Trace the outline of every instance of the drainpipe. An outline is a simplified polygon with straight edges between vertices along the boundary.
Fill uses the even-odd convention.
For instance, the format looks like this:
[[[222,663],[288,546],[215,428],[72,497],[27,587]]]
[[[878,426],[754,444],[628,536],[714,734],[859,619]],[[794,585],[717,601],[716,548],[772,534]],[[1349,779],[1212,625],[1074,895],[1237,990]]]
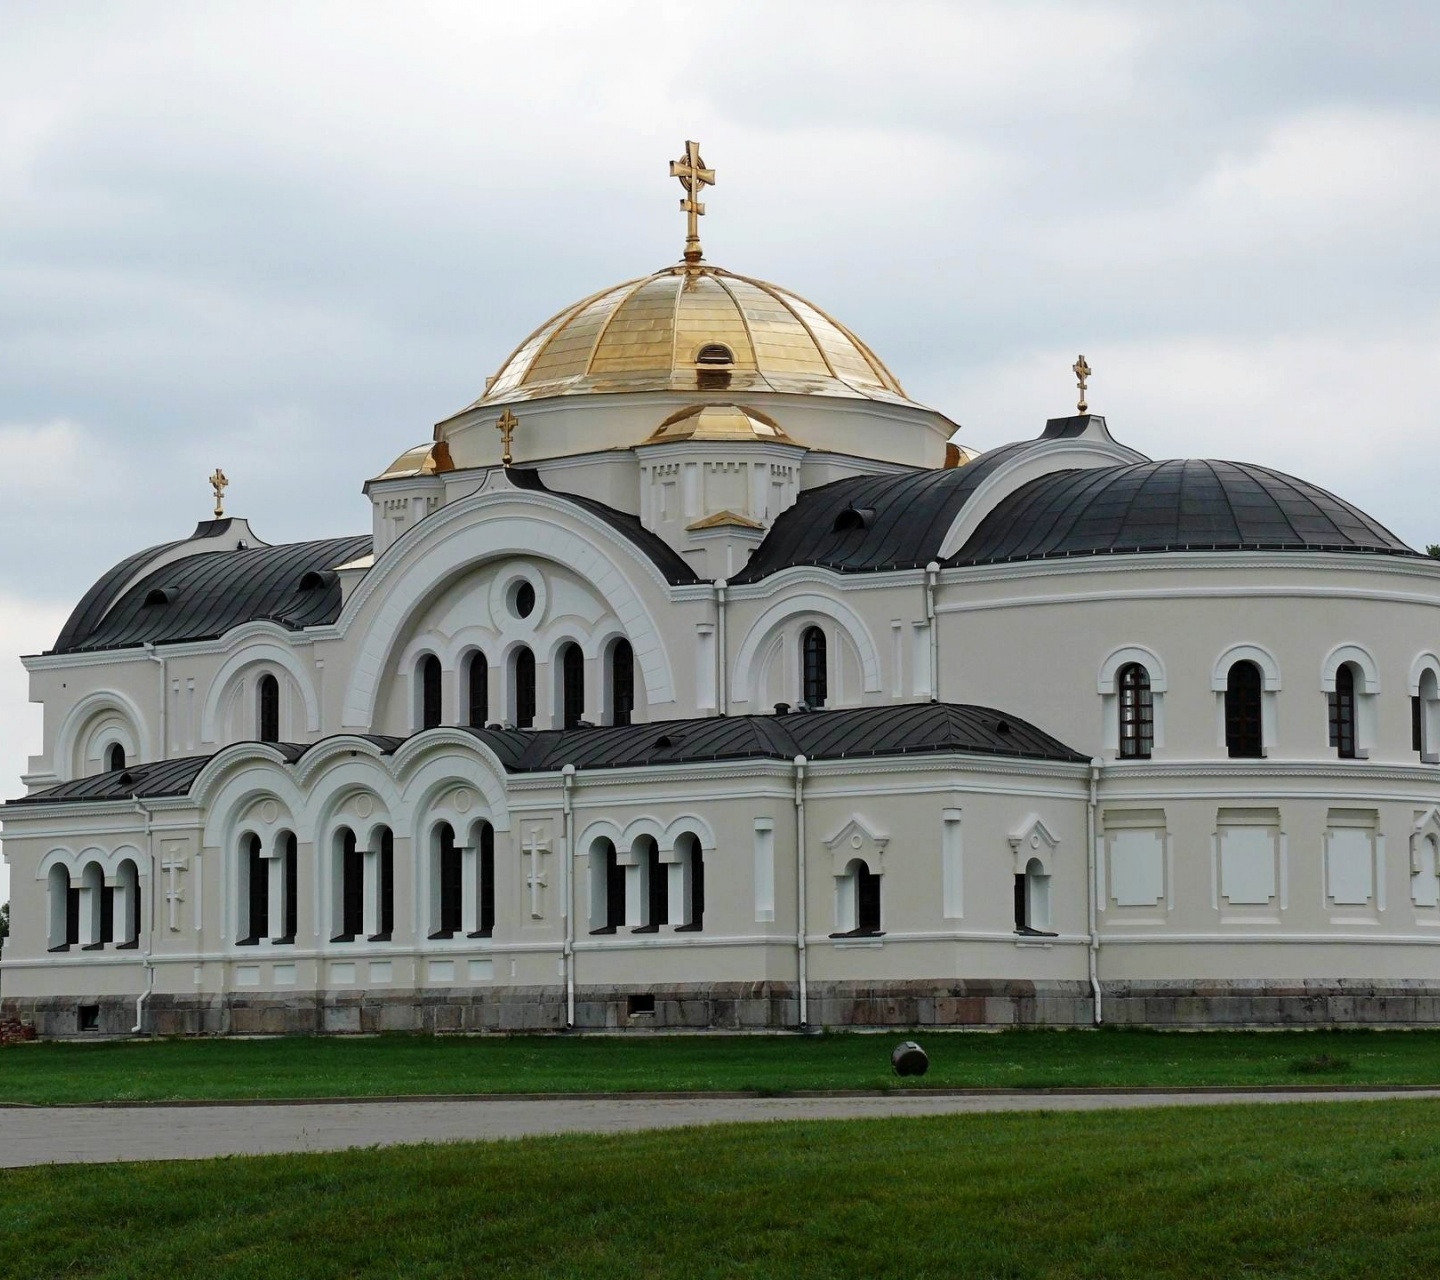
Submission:
[[[1103,762],[1097,758],[1091,761],[1087,815],[1087,894],[1089,941],[1088,953],[1090,982],[1092,991],[1094,1021],[1097,1026],[1103,1023],[1102,994],[1098,974],[1098,959],[1100,944],[1097,921],[1096,848],[1097,824],[1096,820],[1098,788]]]
[[[932,560],[925,566],[925,604],[929,635],[929,649],[931,701],[936,702],[940,701],[939,678],[939,649],[935,602],[936,590],[940,566],[938,562]]]
[[[727,584],[726,579],[717,579],[714,584],[716,596],[717,633],[716,637],[717,665],[717,697],[718,713],[721,717],[728,715],[728,686],[726,624],[726,613],[725,609]]]
[[[153,992],[154,968],[152,960],[155,905],[156,868],[155,863],[152,812],[137,796],[132,795],[132,802],[145,821],[145,838],[149,869],[148,885],[150,889],[148,905],[145,945],[142,961],[146,974],[146,988],[136,997],[136,1019],[131,1034],[139,1034],[144,1030],[143,1019],[144,1004]],[[140,889],[137,876],[136,893]]]
[[[796,813],[797,881],[797,927],[796,938],[798,965],[799,1007],[799,1023],[802,1030],[808,1025],[808,970],[806,937],[808,929],[807,907],[806,854],[806,827],[803,789],[806,757],[802,754],[795,756],[793,762],[795,771],[794,798]]]
[[[574,901],[573,886],[574,826],[572,793],[577,770],[573,764],[567,762],[562,769],[564,828],[564,847],[561,867],[564,920],[563,962],[565,973],[567,1008],[566,1029],[574,1029],[575,1019]]]
[[[168,677],[166,657],[156,652],[156,645],[152,642],[144,642],[144,648],[148,658],[160,665],[159,731],[160,735],[158,759],[163,760],[168,758]]]

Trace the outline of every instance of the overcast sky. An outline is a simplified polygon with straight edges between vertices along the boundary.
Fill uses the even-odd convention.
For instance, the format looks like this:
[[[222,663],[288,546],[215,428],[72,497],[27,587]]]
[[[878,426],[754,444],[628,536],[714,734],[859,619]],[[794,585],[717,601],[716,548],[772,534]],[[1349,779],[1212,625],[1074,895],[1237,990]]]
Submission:
[[[1090,401],[1120,439],[1151,455],[1243,458],[1303,475],[1358,503],[1415,546],[1440,540],[1435,440],[1440,379],[1440,3],[1020,3],[530,3],[47,3],[0,0],[0,787],[10,796],[40,733],[15,654],[48,648],[71,605],[98,574],[130,550],[187,534],[210,506],[205,478],[218,463],[232,479],[227,505],[271,542],[369,530],[361,483],[474,397],[519,339],[571,300],[674,261],[684,233],[666,163],[693,137],[718,175],[702,234],[710,261],[783,284],[834,312],[884,358],[912,396],[948,413],[979,448],[1031,435],[1074,404],[1070,365],[1082,350],[1094,369]]]

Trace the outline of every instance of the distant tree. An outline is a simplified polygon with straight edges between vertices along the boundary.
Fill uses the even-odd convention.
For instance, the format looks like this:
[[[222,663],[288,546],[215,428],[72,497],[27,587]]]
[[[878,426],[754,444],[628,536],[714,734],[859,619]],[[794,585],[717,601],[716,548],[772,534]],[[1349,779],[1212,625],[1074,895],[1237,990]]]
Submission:
[[[0,950],[3,950],[5,940],[8,936],[9,931],[10,913],[10,905],[8,901],[0,906]]]
[[[1426,548],[1426,555],[1432,558],[1440,559],[1440,544],[1428,544]]]

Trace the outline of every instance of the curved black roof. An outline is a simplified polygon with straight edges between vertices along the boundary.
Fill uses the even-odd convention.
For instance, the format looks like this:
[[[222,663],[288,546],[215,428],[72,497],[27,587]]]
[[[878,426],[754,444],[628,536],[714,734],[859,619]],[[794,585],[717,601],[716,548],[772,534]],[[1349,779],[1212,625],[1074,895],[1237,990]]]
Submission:
[[[922,567],[937,558],[947,530],[975,490],[999,465],[1040,442],[1032,439],[992,449],[964,467],[940,470],[915,469],[896,474],[851,477],[801,492],[794,504],[781,514],[743,569],[731,580],[735,585],[757,581],[787,567],[812,564],[845,573]]]
[[[618,510],[594,499],[562,491],[549,489],[536,470],[528,468],[509,468],[506,473],[511,483],[520,489],[547,493],[571,503],[595,515],[630,540],[655,563],[670,584],[677,585],[698,582],[699,578],[689,563],[654,532],[645,528],[638,517]]]
[[[1214,460],[1170,460],[1096,469],[1055,472],[1028,482],[1000,502],[947,564],[972,565],[1048,557],[1149,552],[1232,550],[1334,551],[1410,556],[1418,554],[1362,511],[1318,486],[1261,466]]]
[[[1089,759],[1027,722],[992,708],[965,704],[917,703],[774,715],[696,718],[617,727],[559,730],[465,729],[496,753],[508,774],[553,771],[568,763],[580,769],[603,769],[748,759],[787,760],[801,754],[814,761],[945,752],[1084,764]],[[9,802],[14,805],[68,801],[149,798],[185,795],[210,756],[199,756],[141,765],[70,782]],[[392,754],[406,739],[363,734],[386,754]],[[317,745],[275,744],[292,764]]]
[[[134,647],[147,643],[175,643],[216,638],[244,622],[265,619],[293,629],[333,622],[341,609],[341,589],[338,579],[329,570],[371,552],[369,535],[244,549],[204,552],[167,563],[143,576],[106,609],[100,599],[106,581],[122,582],[134,571],[125,565],[144,562],[137,557],[124,562],[93,587],[67,623],[52,652],[63,653]]]

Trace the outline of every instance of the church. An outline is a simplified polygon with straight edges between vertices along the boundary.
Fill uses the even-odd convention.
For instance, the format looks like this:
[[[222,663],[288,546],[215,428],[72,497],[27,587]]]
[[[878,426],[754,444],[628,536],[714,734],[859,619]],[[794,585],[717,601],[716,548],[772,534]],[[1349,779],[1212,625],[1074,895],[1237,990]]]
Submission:
[[[910,399],[893,371],[849,328],[794,292],[708,263],[697,230],[713,173],[692,142],[674,163],[688,235],[679,262],[579,300],[526,336],[474,399],[367,481],[368,534],[276,544],[224,509],[224,473],[214,472],[215,518],[115,563],[83,595],[49,651],[24,659],[44,730],[19,796],[0,807],[14,928],[0,968],[0,1005],[47,1036],[883,1026],[1427,1024],[1440,1018],[1440,597],[1440,568],[1341,497],[1257,463],[1145,458],[1088,407],[1085,357],[1075,363],[1080,401],[1024,438],[979,454],[955,442],[956,422]]]

